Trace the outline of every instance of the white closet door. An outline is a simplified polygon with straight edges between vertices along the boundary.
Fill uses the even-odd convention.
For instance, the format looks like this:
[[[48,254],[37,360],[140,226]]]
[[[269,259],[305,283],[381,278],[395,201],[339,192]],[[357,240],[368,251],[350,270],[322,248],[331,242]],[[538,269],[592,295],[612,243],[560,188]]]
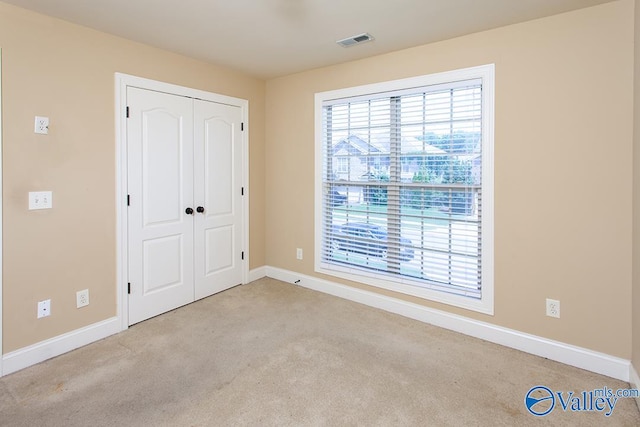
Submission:
[[[194,193],[196,209],[195,220],[195,298],[199,299],[242,283],[242,164],[241,107],[197,100],[194,103],[194,160]]]
[[[194,295],[193,256],[194,246],[193,236],[194,214],[187,213],[187,208],[195,208],[193,204],[193,101],[188,98],[135,88],[127,88],[129,115],[127,120],[128,180],[128,192],[131,200],[128,209],[128,237],[130,294],[129,299],[129,324],[136,323],[193,301]]]

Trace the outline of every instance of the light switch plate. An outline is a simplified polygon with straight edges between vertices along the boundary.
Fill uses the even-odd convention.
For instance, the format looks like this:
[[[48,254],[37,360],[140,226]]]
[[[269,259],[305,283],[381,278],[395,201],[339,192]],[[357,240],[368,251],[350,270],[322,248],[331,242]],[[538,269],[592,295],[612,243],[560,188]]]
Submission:
[[[38,192],[29,192],[29,210],[48,209],[52,208],[52,191],[40,191]]]

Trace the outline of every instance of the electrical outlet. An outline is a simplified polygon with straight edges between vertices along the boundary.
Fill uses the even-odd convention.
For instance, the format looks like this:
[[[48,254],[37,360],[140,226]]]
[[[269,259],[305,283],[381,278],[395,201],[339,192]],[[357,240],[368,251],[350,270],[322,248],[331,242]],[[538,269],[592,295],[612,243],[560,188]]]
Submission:
[[[546,315],[550,317],[559,318],[560,318],[560,301],[546,298]]]
[[[90,290],[86,289],[85,290],[77,291],[76,294],[77,304],[77,308],[80,308],[89,305],[89,291]]]
[[[34,132],[38,134],[48,134],[49,123],[49,119],[48,117],[44,117],[36,116],[35,119],[35,123]]]
[[[28,210],[51,209],[52,207],[52,191],[39,191],[37,192],[29,192],[28,197]]]
[[[52,300],[49,299],[38,302],[37,315],[37,319],[45,317],[50,316],[51,312],[51,301]]]
[[[303,250],[301,248],[297,248],[296,251],[296,257],[298,260],[302,260],[303,258]]]

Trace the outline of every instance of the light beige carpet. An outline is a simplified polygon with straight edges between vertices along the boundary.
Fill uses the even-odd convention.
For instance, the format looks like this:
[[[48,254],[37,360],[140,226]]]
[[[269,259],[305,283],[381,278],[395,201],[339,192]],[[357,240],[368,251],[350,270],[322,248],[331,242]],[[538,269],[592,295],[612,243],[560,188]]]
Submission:
[[[125,332],[0,379],[0,426],[268,426],[272,425],[455,426],[575,425],[579,426],[640,425],[640,415],[633,399],[619,399],[610,418],[599,412],[564,412],[558,405],[548,416],[537,418],[527,412],[523,397],[532,386],[544,385],[555,391],[586,391],[606,387],[613,389],[630,387],[625,383],[350,302],[270,279],[264,279],[241,286],[133,326]]]

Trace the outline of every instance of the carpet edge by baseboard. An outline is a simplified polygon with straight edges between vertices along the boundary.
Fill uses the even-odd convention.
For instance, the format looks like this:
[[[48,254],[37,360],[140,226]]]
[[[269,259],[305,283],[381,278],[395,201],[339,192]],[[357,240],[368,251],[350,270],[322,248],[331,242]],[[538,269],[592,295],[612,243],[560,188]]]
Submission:
[[[250,282],[266,276],[377,308],[430,324],[502,345],[627,382],[631,382],[636,387],[640,386],[640,378],[629,360],[491,324],[385,296],[279,268],[265,266],[250,270],[248,278]],[[121,331],[119,317],[113,317],[3,355],[0,376],[7,375],[107,337]]]
[[[358,289],[326,280],[266,265],[264,272],[266,276],[377,308],[430,324],[528,353],[624,381],[629,383],[631,362],[625,359],[588,349],[534,335],[435,309],[411,303],[379,294]]]
[[[69,332],[34,344],[11,352],[7,353],[2,356],[2,370],[0,376],[7,375],[36,364],[105,338],[121,331],[120,324],[120,319],[117,317],[113,317]]]

